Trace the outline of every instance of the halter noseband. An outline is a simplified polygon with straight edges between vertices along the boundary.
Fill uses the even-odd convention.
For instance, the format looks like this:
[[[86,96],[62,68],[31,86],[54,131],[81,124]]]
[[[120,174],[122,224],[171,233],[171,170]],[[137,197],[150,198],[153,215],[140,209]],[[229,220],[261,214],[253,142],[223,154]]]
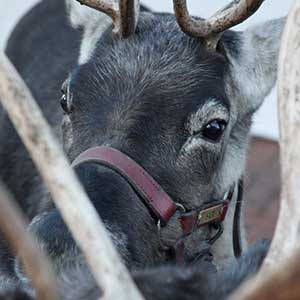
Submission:
[[[165,226],[172,217],[178,210],[181,211],[180,215],[178,219],[182,230],[182,236],[183,238],[202,226],[216,224],[220,225],[224,220],[226,216],[229,204],[233,197],[234,187],[230,188],[225,199],[217,200],[195,209],[186,211],[182,205],[173,201],[170,197],[150,174],[142,167],[127,155],[114,148],[101,146],[90,148],[83,152],[73,161],[72,166],[75,167],[85,162],[92,162],[106,166],[120,174],[133,188],[141,197],[146,205],[154,214],[158,220],[158,227]],[[184,241],[181,237],[174,246],[177,262],[183,262]],[[239,230],[234,227],[233,232],[234,248],[235,256],[239,256],[241,248],[240,244]],[[235,224],[238,224],[237,220],[233,220]],[[239,216],[236,211],[235,215]]]

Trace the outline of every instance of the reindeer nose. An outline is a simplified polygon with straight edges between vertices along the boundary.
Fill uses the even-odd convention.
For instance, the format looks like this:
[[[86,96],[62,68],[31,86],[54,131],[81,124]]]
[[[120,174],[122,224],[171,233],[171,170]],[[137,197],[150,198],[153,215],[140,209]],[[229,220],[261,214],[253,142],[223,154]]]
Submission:
[[[121,175],[109,168],[92,162],[85,162],[75,167],[75,171],[95,208],[104,222],[118,251],[126,263],[129,264],[133,262],[141,264],[151,263],[161,255],[158,251],[158,241],[155,221],[150,214],[148,210],[130,185]],[[66,258],[68,262],[75,261],[76,257],[81,259],[81,254],[74,241],[58,210],[54,208],[34,218],[30,225],[30,229],[37,237],[39,243],[48,254],[56,270],[62,269],[62,258]],[[78,226],[80,226],[80,220],[78,220]],[[145,239],[145,235],[150,238]]]
[[[96,165],[90,162],[86,162],[76,167],[75,170],[83,186],[99,214],[103,220],[121,256],[126,260],[129,255],[126,246],[127,243],[126,230],[124,234],[122,230],[132,227],[132,220],[136,213],[134,204],[139,202],[138,197],[126,181],[119,175],[113,171],[103,166]],[[58,269],[61,268],[61,257],[68,258],[69,263],[81,254],[80,253],[72,236],[64,222],[60,212],[54,208],[48,212],[36,216],[30,224],[30,231],[35,234],[40,244],[46,251],[52,262]],[[80,227],[80,219],[78,223]]]
[[[133,261],[131,262],[146,264],[157,260],[162,255],[159,251],[159,242],[156,220],[149,210],[145,205],[140,197],[135,191],[128,181],[119,174],[110,168],[91,161],[87,161],[76,166],[75,170],[92,203],[108,228],[115,236],[112,237],[122,255],[126,262]]]

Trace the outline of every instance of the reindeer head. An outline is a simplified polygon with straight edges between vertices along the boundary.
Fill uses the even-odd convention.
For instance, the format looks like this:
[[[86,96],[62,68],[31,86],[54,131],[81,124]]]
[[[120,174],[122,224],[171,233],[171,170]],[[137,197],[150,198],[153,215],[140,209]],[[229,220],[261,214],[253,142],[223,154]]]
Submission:
[[[243,174],[248,137],[252,116],[272,87],[276,77],[276,61],[282,25],[280,21],[271,21],[243,32],[223,31],[245,19],[257,9],[263,1],[236,1],[206,21],[191,18],[188,14],[185,1],[174,1],[175,15],[144,12],[139,13],[137,1],[120,1],[120,5],[107,1],[78,1],[92,8],[82,7],[74,0],[68,0],[67,4],[72,25],[84,29],[78,66],[70,75],[63,86],[62,106],[65,113],[63,126],[64,146],[71,160],[88,148],[96,146],[108,146],[118,149],[129,156],[146,169],[172,198],[189,210],[215,199],[223,198],[232,185],[236,185]],[[124,207],[156,235],[155,222],[135,193],[110,170],[92,164],[81,167],[78,172],[89,194],[96,206],[105,203],[109,207],[114,200],[114,209],[107,214],[116,218],[124,214]],[[216,248],[223,248],[227,256],[232,254],[230,239],[233,209],[225,223],[227,234],[217,242]],[[201,233],[204,238],[211,234],[208,228]],[[130,227],[131,217],[125,225]]]

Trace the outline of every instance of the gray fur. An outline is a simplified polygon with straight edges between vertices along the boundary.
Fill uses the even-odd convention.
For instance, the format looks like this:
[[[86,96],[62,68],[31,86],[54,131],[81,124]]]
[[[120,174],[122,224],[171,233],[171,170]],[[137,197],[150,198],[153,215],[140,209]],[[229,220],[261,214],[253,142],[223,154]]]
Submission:
[[[253,114],[276,81],[276,63],[280,36],[284,20],[275,20],[240,33],[228,31],[223,34],[216,53],[208,50],[202,40],[196,40],[182,33],[173,15],[142,12],[136,33],[127,39],[121,40],[112,35],[110,21],[101,13],[79,6],[76,1],[68,0],[65,7],[61,0],[43,0],[18,25],[8,44],[7,53],[25,80],[53,128],[57,130],[63,120],[62,131],[56,134],[62,138],[62,144],[70,161],[89,147],[107,145],[120,149],[142,165],[161,185],[172,198],[187,209],[192,209],[212,200],[222,198],[232,185],[237,183],[244,171],[250,126]],[[90,163],[76,167],[76,171],[92,202],[107,226],[120,253],[129,268],[142,268],[165,262],[169,255],[161,248],[155,219],[127,181],[109,168]],[[30,230],[36,234],[41,246],[49,255],[57,272],[64,275],[65,269],[85,265],[84,260],[65,224],[59,212],[55,209],[48,192],[32,162],[6,115],[0,113],[0,177],[9,187],[31,220]],[[235,200],[230,205],[223,236],[208,250],[212,253],[214,265],[219,269],[225,268],[233,258],[231,235]],[[21,266],[8,250],[5,241],[0,241],[0,259],[6,263],[0,266],[1,272],[18,278],[19,283],[26,282]],[[195,232],[187,242],[190,258],[205,250],[205,240],[214,234],[214,229],[207,226]],[[219,140],[211,141],[203,136],[203,130],[209,121],[221,118],[228,123]],[[63,115],[58,103],[60,84],[69,77],[67,84],[68,106],[73,109]],[[175,215],[162,230],[162,237],[171,243],[180,229]],[[41,23],[36,27],[36,15],[40,17]]]

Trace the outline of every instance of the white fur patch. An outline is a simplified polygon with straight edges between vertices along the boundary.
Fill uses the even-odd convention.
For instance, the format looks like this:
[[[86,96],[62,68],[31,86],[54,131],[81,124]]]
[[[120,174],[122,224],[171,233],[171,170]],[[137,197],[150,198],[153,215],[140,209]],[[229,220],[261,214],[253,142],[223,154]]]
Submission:
[[[103,13],[96,10],[80,4],[75,0],[65,0],[68,13],[69,17],[71,23],[74,28],[82,28],[84,32],[82,40],[81,45],[79,60],[79,64],[83,64],[87,62],[91,57],[95,50],[97,42],[98,42],[102,35],[106,30],[112,23],[111,19]]]
[[[84,32],[80,50],[79,64],[83,64],[87,62],[90,59],[96,48],[97,43],[105,31],[111,24],[111,22],[109,18],[104,15],[98,21],[98,26],[93,28],[87,26]]]
[[[74,0],[65,0],[68,14],[72,25],[75,28],[85,27],[88,24],[94,24],[98,22],[99,16],[103,15],[102,13],[94,9],[87,7],[89,6],[81,5],[78,1]]]

